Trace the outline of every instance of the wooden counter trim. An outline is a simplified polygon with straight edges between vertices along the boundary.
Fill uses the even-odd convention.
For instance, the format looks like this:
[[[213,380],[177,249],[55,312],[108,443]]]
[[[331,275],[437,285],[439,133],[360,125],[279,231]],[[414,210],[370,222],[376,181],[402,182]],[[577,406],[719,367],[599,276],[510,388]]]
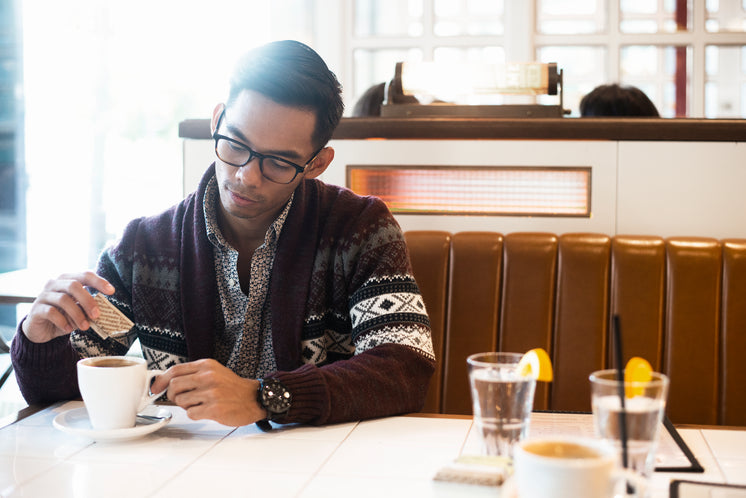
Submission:
[[[726,141],[739,142],[746,141],[746,120],[714,119],[603,118],[528,118],[522,119],[412,118],[343,118],[333,136],[334,140],[354,140],[374,138],[387,139],[545,139],[568,140],[634,140],[657,141]],[[209,119],[188,119],[179,123],[179,137],[190,139],[210,139]]]

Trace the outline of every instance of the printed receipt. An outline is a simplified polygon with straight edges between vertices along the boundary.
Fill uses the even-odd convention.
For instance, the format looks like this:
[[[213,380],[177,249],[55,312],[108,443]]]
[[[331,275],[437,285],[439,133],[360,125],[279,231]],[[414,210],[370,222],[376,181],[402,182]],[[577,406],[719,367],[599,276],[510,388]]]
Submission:
[[[96,320],[90,320],[91,327],[102,339],[106,339],[111,336],[123,334],[129,331],[135,324],[130,320],[117,308],[108,300],[104,294],[100,293],[93,296],[100,310],[100,317]]]

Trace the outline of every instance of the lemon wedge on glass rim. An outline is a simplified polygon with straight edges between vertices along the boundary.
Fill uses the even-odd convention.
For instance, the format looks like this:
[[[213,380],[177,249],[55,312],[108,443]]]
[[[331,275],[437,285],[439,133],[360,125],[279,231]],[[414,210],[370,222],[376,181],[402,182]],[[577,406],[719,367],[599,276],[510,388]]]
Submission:
[[[640,357],[632,357],[627,363],[624,370],[624,377],[625,383],[646,383],[652,381],[652,368],[648,361]],[[626,386],[625,391],[625,396],[630,398],[644,394],[644,386]]]
[[[553,371],[551,361],[547,352],[541,348],[534,348],[525,353],[521,358],[517,366],[518,374],[523,377],[532,377],[537,380],[549,382],[553,380]]]

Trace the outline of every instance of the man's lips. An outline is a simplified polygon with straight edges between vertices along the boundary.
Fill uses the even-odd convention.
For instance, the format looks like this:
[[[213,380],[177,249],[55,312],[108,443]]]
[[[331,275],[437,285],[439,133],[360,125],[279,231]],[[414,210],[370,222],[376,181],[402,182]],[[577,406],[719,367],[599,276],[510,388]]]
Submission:
[[[237,204],[243,206],[247,206],[252,205],[257,203],[258,201],[252,199],[244,196],[233,191],[229,190],[232,200]]]

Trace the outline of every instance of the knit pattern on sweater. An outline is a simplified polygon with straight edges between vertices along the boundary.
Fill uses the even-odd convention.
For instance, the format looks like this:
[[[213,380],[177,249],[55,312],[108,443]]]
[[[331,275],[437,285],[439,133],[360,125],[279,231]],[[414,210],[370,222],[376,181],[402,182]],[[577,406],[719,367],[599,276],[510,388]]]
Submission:
[[[322,424],[344,422],[421,410],[435,366],[427,317],[414,283],[403,234],[383,202],[373,197],[360,197],[343,188],[323,184],[316,180],[303,180],[296,189],[294,200],[278,242],[269,288],[273,348],[278,370],[272,374],[293,393],[293,405],[280,422]],[[103,341],[83,331],[42,344],[31,343],[20,330],[11,345],[11,355],[19,387],[28,403],[49,402],[77,397],[76,363],[80,355],[125,353],[137,337],[152,367],[164,368],[176,362],[212,357],[222,318],[219,304],[213,249],[207,237],[202,200],[215,166],[209,167],[195,193],[161,215],[135,220],[128,225],[120,242],[101,256],[98,272],[117,288],[112,299],[136,325],[121,339]]]
[[[352,224],[353,230],[346,228],[323,232],[334,236],[319,237],[315,252],[300,339],[300,361],[304,364],[322,365],[359,354],[383,344],[401,344],[434,361],[428,318],[423,300],[409,268],[407,248],[400,227],[385,209],[380,214],[363,220],[364,224]],[[185,334],[181,294],[189,283],[184,282],[173,249],[179,246],[178,233],[165,231],[167,218],[134,220],[128,227],[121,241],[101,256],[97,272],[118,288],[112,300],[136,325],[126,335],[104,341],[90,331],[75,331],[71,337],[72,346],[82,356],[124,354],[137,338],[150,368],[165,369],[175,364],[195,359],[188,349]],[[283,309],[282,301],[293,298],[295,288],[303,283],[294,283],[291,275],[276,278],[288,279],[288,296],[274,294],[272,308]],[[214,294],[203,296],[202,306],[220,307]],[[280,240],[278,251],[293,251]],[[303,196],[295,202],[304,202]]]

